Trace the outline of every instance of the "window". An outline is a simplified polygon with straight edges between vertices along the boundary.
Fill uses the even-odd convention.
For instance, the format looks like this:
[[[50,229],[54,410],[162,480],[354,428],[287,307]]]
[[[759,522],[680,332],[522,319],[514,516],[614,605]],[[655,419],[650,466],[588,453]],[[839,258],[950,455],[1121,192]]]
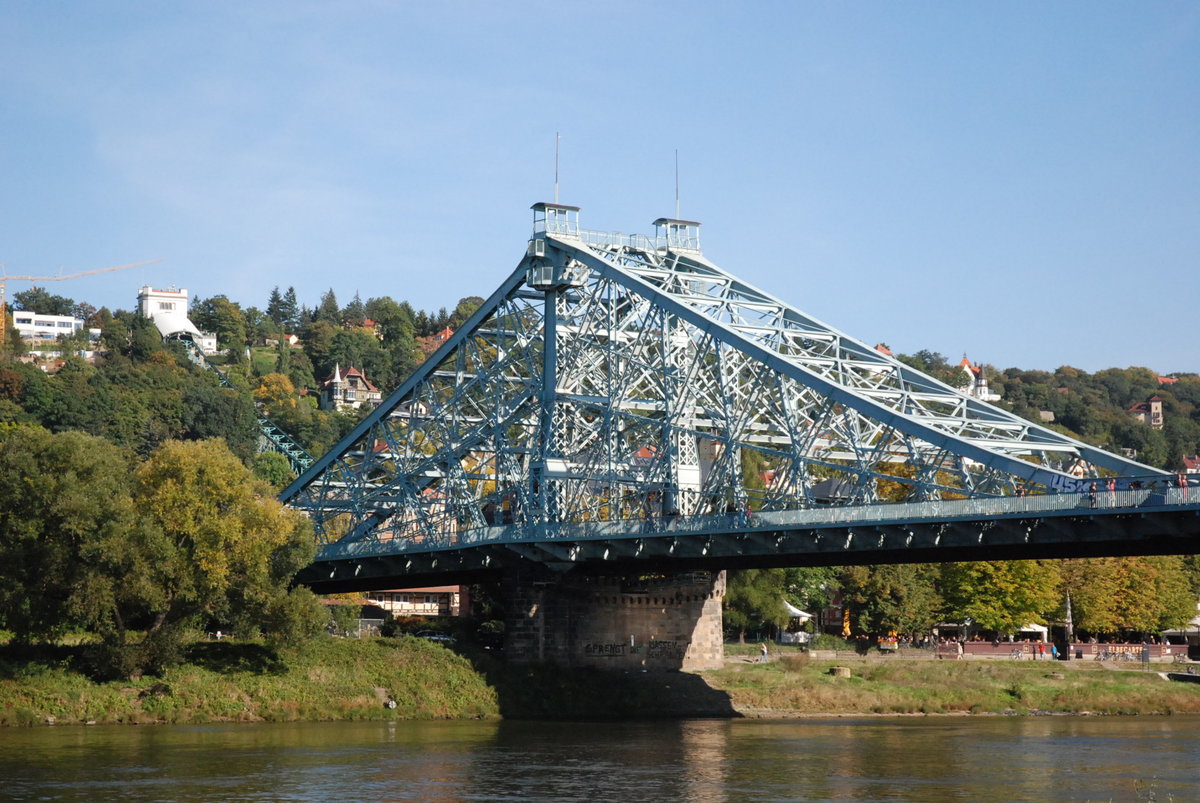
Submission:
[[[73,322],[61,321],[56,324],[60,328],[69,328],[67,329],[75,328]]]
[[[17,324],[32,325],[33,321],[32,317],[20,317],[15,319],[15,323]]]
[[[175,302],[159,302],[158,307],[160,311],[173,311],[175,308]]]
[[[438,605],[438,600],[437,595],[425,595],[425,604],[430,605]]]

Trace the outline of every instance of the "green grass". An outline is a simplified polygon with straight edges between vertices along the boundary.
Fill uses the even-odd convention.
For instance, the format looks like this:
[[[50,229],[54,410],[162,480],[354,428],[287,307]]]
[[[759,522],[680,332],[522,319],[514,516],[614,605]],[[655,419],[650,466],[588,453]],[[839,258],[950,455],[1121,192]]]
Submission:
[[[159,677],[147,676],[134,681],[95,683],[73,668],[70,658],[47,662],[0,662],[0,725],[37,725],[51,718],[57,723],[190,723],[232,721],[280,721],[408,718],[412,719],[485,717],[499,715],[496,693],[466,659],[432,643],[407,637],[399,639],[320,639],[296,652],[280,655],[260,644],[200,643],[190,651],[188,663],[165,672]],[[395,700],[396,708],[385,707],[388,700]]]
[[[87,645],[69,643],[30,651],[0,646],[0,725],[174,723],[505,717],[510,718],[611,719],[705,716],[775,716],[845,714],[1061,713],[1140,714],[1200,713],[1200,685],[1166,682],[1154,672],[1109,669],[1093,663],[899,660],[885,658],[816,660],[797,650],[775,648],[768,664],[750,663],[758,647],[732,648],[735,658],[725,669],[695,674],[624,672],[509,665],[460,640],[457,652],[423,639],[403,635],[396,638],[358,639],[319,638],[294,651],[278,652],[262,644],[234,641],[198,642],[188,649],[185,663],[158,676],[116,682],[94,682],[82,671]],[[851,678],[832,677],[827,670],[836,664],[850,667]]]
[[[850,660],[839,664],[850,667],[852,678],[837,678],[828,673],[838,662],[808,660],[805,655],[761,665],[746,663],[703,674],[709,685],[729,694],[736,709],[746,712],[793,714],[1029,713],[1036,712],[1113,714],[1200,713],[1200,686],[1168,682],[1153,672],[1113,670],[1099,666],[999,661],[950,661]]]

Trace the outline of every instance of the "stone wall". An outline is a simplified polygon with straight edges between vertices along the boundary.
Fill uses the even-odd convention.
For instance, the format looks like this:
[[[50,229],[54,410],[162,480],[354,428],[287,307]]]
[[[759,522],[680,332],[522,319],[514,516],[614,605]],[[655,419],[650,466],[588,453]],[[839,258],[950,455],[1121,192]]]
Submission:
[[[545,662],[619,670],[695,670],[721,667],[723,660],[722,600],[725,592],[725,572],[699,572],[648,578],[559,575],[535,567],[506,577],[503,588],[507,613],[505,655],[512,662]]]

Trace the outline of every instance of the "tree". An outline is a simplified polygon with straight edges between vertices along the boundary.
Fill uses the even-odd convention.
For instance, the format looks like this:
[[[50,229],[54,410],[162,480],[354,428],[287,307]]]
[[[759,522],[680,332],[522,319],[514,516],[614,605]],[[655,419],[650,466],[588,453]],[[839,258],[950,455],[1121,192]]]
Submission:
[[[470,296],[460,299],[453,312],[449,317],[448,324],[451,328],[456,330],[462,326],[470,317],[484,302],[483,298],[476,296]]]
[[[724,615],[725,625],[738,633],[740,642],[744,643],[746,632],[750,630],[758,630],[764,627],[781,627],[787,624],[788,616],[784,603],[785,593],[785,572],[779,569],[749,570],[730,571],[724,602]]]
[[[951,366],[941,353],[927,350],[921,350],[912,355],[902,354],[897,355],[896,359],[908,365],[953,387],[962,388],[971,380],[967,373],[957,366]]]
[[[232,450],[243,459],[249,459],[253,453],[258,437],[256,412],[249,396],[232,389],[217,387],[211,384],[197,383],[186,390],[183,395],[184,410],[182,420],[186,435],[191,439],[202,440],[212,438],[223,438]]]
[[[255,475],[266,482],[275,490],[282,490],[297,477],[287,457],[276,451],[267,451],[256,455],[253,460],[252,469]]]
[[[352,300],[341,313],[341,319],[348,325],[359,327],[363,326],[364,321],[366,317],[365,307],[357,290]]]
[[[290,379],[286,375],[279,373],[271,373],[262,377],[257,388],[253,391],[254,399],[264,407],[268,417],[273,417],[284,411],[294,409],[297,405],[296,390]]]
[[[301,322],[301,315],[295,291],[290,285],[288,289],[284,294],[280,313],[282,318],[281,322],[284,327],[284,331],[290,333],[294,333],[300,328]]]
[[[284,301],[277,285],[271,291],[266,308],[266,315],[278,326],[282,328],[285,324]]]
[[[305,352],[311,361],[314,375],[322,380],[332,372],[334,365],[332,354],[335,334],[337,330],[327,321],[317,320],[305,327],[299,335]]]
[[[1006,561],[992,562],[977,561],[946,564],[941,571],[941,588],[946,604],[946,617],[957,622],[971,621],[980,628],[1012,634],[1028,623],[1044,623],[1046,615],[1055,611],[1061,598],[1059,594],[1060,578],[1057,564],[1046,561]]]
[[[1196,598],[1192,589],[1188,563],[1178,556],[1154,556],[1066,560],[1062,562],[1062,595],[1070,594],[1075,628],[1095,634],[1152,633],[1165,629],[1184,626],[1195,613]]]
[[[341,312],[337,302],[336,296],[332,288],[322,295],[317,309],[314,314],[314,320],[317,321],[327,323],[335,327],[341,326],[342,322]]]
[[[91,304],[84,301],[80,301],[75,304],[72,314],[83,321],[85,329],[91,327],[96,327],[98,324],[99,311]]]
[[[193,322],[202,329],[216,334],[221,348],[231,350],[239,356],[247,343],[247,330],[246,319],[239,305],[231,301],[223,295],[218,295],[206,300],[196,299],[191,312]]]
[[[326,363],[340,364],[342,368],[358,367],[374,384],[391,385],[391,366],[388,354],[374,335],[366,329],[358,328],[349,330],[339,329],[334,333]]]
[[[0,566],[0,626],[11,630],[19,641],[51,639],[88,620],[87,612],[104,606],[108,601],[91,577],[106,543],[118,541],[136,529],[136,511],[130,495],[131,455],[101,438],[78,432],[52,433],[38,426],[12,426],[0,430]]]
[[[13,294],[13,304],[18,309],[45,315],[57,315],[66,316],[73,315],[75,307],[75,302],[69,298],[49,293],[45,288],[34,286],[27,290],[19,292]]]
[[[134,538],[117,539],[104,551],[112,613],[94,610],[95,623],[128,672],[158,668],[174,661],[186,629],[213,621],[228,622],[235,632],[256,633],[265,621],[274,621],[272,627],[288,629],[286,610],[305,618],[304,606],[288,599],[287,581],[316,554],[310,526],[303,515],[283,508],[274,498],[271,488],[247,469],[219,439],[199,442],[168,442],[134,472],[134,502],[144,519]],[[126,635],[134,622],[145,624],[145,639],[135,644]]]
[[[832,604],[835,595],[840,588],[840,576],[843,570],[838,567],[802,567],[785,569],[784,587],[788,601],[805,611],[814,615],[819,633],[826,623],[822,619],[824,611]]]
[[[926,634],[940,620],[943,602],[936,586],[937,566],[931,564],[893,565],[848,567],[843,571],[842,580],[843,599],[850,612],[852,630],[854,634],[879,636],[894,633]]]

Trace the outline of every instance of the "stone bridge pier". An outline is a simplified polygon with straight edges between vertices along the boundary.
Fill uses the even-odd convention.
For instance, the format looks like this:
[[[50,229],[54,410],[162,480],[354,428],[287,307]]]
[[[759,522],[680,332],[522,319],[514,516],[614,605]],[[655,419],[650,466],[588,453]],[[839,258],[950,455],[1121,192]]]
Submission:
[[[575,667],[592,667],[615,670],[696,670],[720,668],[723,661],[722,603],[725,590],[725,572],[694,572],[660,575],[609,576],[577,573],[556,573],[536,564],[507,574],[501,583],[506,613],[505,656],[512,663],[546,662]]]

